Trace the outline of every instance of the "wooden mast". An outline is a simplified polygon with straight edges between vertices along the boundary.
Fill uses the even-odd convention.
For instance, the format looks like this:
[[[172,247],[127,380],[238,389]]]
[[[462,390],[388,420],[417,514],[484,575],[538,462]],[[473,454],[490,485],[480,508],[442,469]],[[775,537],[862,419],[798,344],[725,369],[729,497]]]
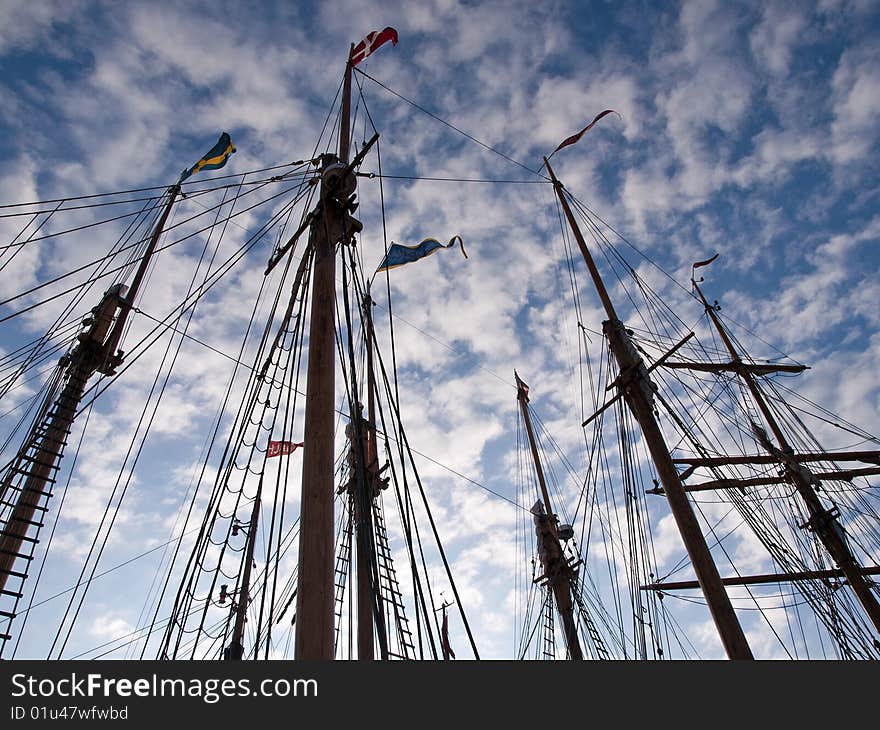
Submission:
[[[235,601],[235,618],[232,635],[229,646],[224,653],[224,659],[233,660],[241,660],[244,656],[244,646],[243,641],[247,610],[249,605],[250,579],[253,565],[258,523],[261,504],[261,495],[263,482],[262,476],[254,500],[250,521],[244,526],[247,532],[247,538],[242,577]]]
[[[643,360],[638,354],[623,323],[618,318],[606,288],[566,199],[563,188],[545,156],[544,163],[550,175],[556,193],[580,249],[608,318],[603,324],[603,330],[618,364],[620,374],[618,386],[641,429],[659,477],[662,483],[673,515],[728,657],[732,659],[753,659],[752,653],[726,591],[672,459],[653,410],[653,386],[647,374]]]
[[[735,372],[743,379],[777,442],[777,447],[773,447],[764,434],[757,434],[762,444],[770,454],[779,458],[785,469],[785,475],[794,486],[806,505],[809,517],[804,527],[815,532],[826,549],[845,576],[876,630],[880,633],[880,603],[873,592],[864,572],[847,544],[842,527],[837,518],[837,511],[825,509],[814,487],[820,482],[807,466],[798,462],[753,373],[745,364],[717,315],[716,308],[708,303],[695,278],[692,284],[721,338],[733,362]]]
[[[21,456],[32,464],[9,518],[0,534],[0,591],[4,591],[10,574],[25,579],[26,573],[12,571],[18,557],[22,557],[21,544],[27,540],[36,542],[35,538],[27,536],[31,527],[39,528],[41,524],[33,519],[41,501],[51,496],[52,474],[58,471],[67,437],[70,432],[88,381],[95,372],[111,375],[122,361],[122,352],[117,350],[126,320],[180,188],[179,182],[170,188],[168,200],[152,234],[129,289],[120,283],[111,287],[92,311],[88,328],[78,336],[78,343],[66,357],[66,383],[46,421],[35,424],[25,441]],[[7,483],[3,489],[3,500],[11,499],[11,490]],[[27,458],[25,452],[32,449],[32,455]]]
[[[31,465],[24,483],[16,498],[15,505],[0,535],[0,590],[4,590],[9,576],[14,575],[24,578],[26,574],[12,572],[17,558],[22,557],[21,546],[25,540],[36,542],[35,538],[28,536],[31,526],[39,528],[40,524],[33,519],[40,503],[51,496],[52,474],[58,470],[58,463],[62,457],[65,444],[90,377],[108,363],[108,351],[104,345],[118,306],[120,293],[125,288],[118,285],[105,292],[101,302],[93,311],[92,322],[88,329],[79,335],[79,342],[68,356],[67,381],[45,423],[36,423],[21,454]],[[10,500],[12,489],[8,483],[4,490],[4,501]],[[32,455],[28,457],[23,455],[32,448]]]
[[[299,585],[297,594],[295,659],[333,659],[333,561],[334,445],[335,355],[336,245],[349,234],[353,220],[346,215],[345,200],[356,190],[356,179],[346,164],[349,155],[351,78],[351,49],[344,78],[338,155],[322,155],[320,210],[311,223],[309,244],[314,252],[305,416],[299,554]]]
[[[574,660],[583,660],[583,655],[573,614],[572,595],[572,584],[575,577],[574,571],[565,558],[559,536],[556,514],[553,510],[534,434],[529,411],[527,391],[516,372],[517,397],[521,413],[526,429],[544,509],[543,516],[532,508],[540,543],[539,554],[544,574],[553,592],[557,608],[562,622],[569,657]]]
[[[376,599],[372,583],[374,552],[371,548],[373,532],[372,507],[374,491],[377,487],[373,479],[378,458],[376,445],[375,412],[375,393],[373,363],[372,301],[368,293],[363,302],[367,367],[366,381],[367,397],[367,423],[361,423],[360,428],[365,430],[365,468],[361,469],[363,478],[356,483],[355,488],[358,492],[354,500],[358,512],[356,516],[357,544],[357,578],[358,660],[374,660],[373,612]]]

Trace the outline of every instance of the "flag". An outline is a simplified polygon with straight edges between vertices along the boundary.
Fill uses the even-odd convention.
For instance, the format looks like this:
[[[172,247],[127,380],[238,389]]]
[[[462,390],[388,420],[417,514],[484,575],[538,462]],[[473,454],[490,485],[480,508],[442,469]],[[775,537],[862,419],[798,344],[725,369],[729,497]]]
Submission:
[[[692,265],[693,270],[694,269],[708,265],[715,261],[719,256],[720,254],[716,253],[715,255],[710,258],[706,260],[697,262]]]
[[[617,114],[620,118],[620,114],[614,110],[609,109],[603,111],[594,118],[595,119],[583,129],[577,133],[569,137],[559,144],[555,150],[551,153],[550,157],[564,147],[574,144],[579,141],[584,134],[589,130],[601,119],[605,116],[612,113]]]
[[[209,170],[222,168],[226,163],[230,155],[236,151],[229,134],[223,131],[218,141],[194,166],[182,172],[180,179],[177,183],[181,183],[193,174],[205,169]]]
[[[441,640],[443,656],[444,660],[455,659],[455,654],[450,644],[448,630],[448,617],[444,606],[441,633]]]
[[[463,242],[460,236],[454,235],[446,245],[433,238],[426,238],[418,244],[413,246],[407,246],[392,242],[385,257],[375,272],[393,269],[429,256],[438,250],[451,248],[457,241],[460,245],[463,256],[468,258],[463,246]]]
[[[305,443],[296,443],[289,441],[272,441],[270,440],[268,444],[267,454],[267,458],[269,458],[292,453],[299,447],[303,447]]]
[[[518,397],[521,395],[528,401],[529,386],[519,378],[518,374],[515,371],[515,377],[518,390]]]
[[[387,27],[380,31],[374,31],[370,33],[359,43],[353,48],[350,60],[351,65],[355,66],[389,40],[395,45],[398,43],[398,35],[396,30],[391,27]]]

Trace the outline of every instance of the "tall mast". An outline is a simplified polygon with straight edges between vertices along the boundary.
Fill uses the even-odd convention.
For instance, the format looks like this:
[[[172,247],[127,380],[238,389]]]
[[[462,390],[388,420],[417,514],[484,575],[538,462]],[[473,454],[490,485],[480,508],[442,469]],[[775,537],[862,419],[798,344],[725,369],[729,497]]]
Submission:
[[[564,556],[560,539],[556,515],[553,510],[532,426],[528,404],[527,391],[519,377],[515,374],[517,386],[517,398],[529,441],[543,506],[543,513],[533,507],[533,513],[539,545],[539,555],[544,574],[553,593],[563,626],[569,657],[574,660],[583,660],[583,655],[573,615],[572,594],[572,584],[575,578],[575,572]]]
[[[163,231],[172,207],[181,191],[181,186],[179,182],[170,188],[168,201],[164,209],[133,278],[126,295],[120,302],[121,310],[108,341],[108,352],[113,352],[121,340],[123,330],[130,312],[134,308],[134,303],[160,237]]]
[[[763,433],[758,435],[763,447],[772,455],[779,457],[785,469],[785,473],[805,503],[809,516],[805,527],[816,534],[846,578],[876,629],[880,633],[880,605],[862,568],[851,551],[845,539],[843,528],[838,520],[836,511],[825,508],[816,491],[819,481],[806,465],[799,463],[793,456],[793,451],[770,407],[752,371],[743,361],[717,314],[716,307],[710,305],[694,277],[692,284],[727,349],[733,363],[733,369],[744,381],[776,440],[777,447],[773,446]]]
[[[640,427],[661,481],[673,515],[728,657],[732,659],[753,659],[752,653],[729,598],[676,469],[653,410],[653,385],[650,380],[643,360],[638,354],[623,323],[618,318],[606,288],[566,199],[562,185],[556,177],[548,161],[545,157],[544,162],[553,183],[555,191],[580,249],[608,318],[603,324],[603,331],[618,364],[620,374],[617,385]]]
[[[358,659],[368,661],[374,659],[373,614],[375,597],[372,583],[374,551],[371,547],[373,532],[372,503],[375,486],[372,478],[378,458],[376,446],[375,411],[375,394],[373,365],[372,301],[368,293],[363,300],[364,321],[366,326],[365,337],[367,357],[367,420],[359,426],[365,430],[365,468],[361,470],[363,478],[355,482],[358,492],[355,496],[356,513],[357,549]]]
[[[64,448],[89,379],[97,371],[106,371],[109,366],[108,358],[109,352],[105,345],[124,287],[117,285],[106,292],[91,316],[92,321],[87,330],[79,335],[79,341],[67,357],[66,384],[44,423],[35,423],[34,430],[28,435],[20,456],[30,464],[25,481],[15,500],[15,505],[0,535],[0,590],[4,589],[11,574],[24,578],[25,574],[12,571],[18,557],[24,557],[20,550],[25,540],[36,542],[36,538],[27,536],[32,527],[38,528],[42,525],[33,519],[42,502],[51,496],[52,474],[57,472]],[[8,483],[4,487],[4,503],[12,499],[12,486]],[[24,455],[31,449],[31,456]]]
[[[33,518],[41,503],[51,496],[52,475],[58,471],[64,448],[89,379],[97,372],[111,376],[122,361],[122,352],[117,350],[126,320],[175,200],[181,188],[177,183],[169,191],[168,199],[129,288],[119,283],[107,290],[87,321],[87,329],[78,336],[78,342],[66,357],[66,383],[45,421],[35,423],[33,430],[29,433],[19,454],[20,460],[30,464],[24,483],[17,496],[13,509],[0,534],[0,592],[4,591],[9,577],[13,575],[24,579],[27,573],[13,570],[17,559],[24,556],[20,549],[24,541],[37,541],[28,535],[32,527],[38,531],[42,524]],[[12,498],[12,487],[8,483],[3,485],[2,498],[7,504]]]
[[[299,585],[297,595],[295,659],[333,659],[333,561],[334,443],[335,355],[336,245],[357,229],[359,224],[346,214],[346,202],[356,189],[356,178],[347,165],[349,154],[351,81],[351,50],[344,75],[338,157],[331,154],[322,155],[321,199],[318,214],[313,216],[309,239],[314,255],[306,397],[299,553]]]
[[[243,641],[247,610],[249,605],[250,581],[254,557],[258,523],[261,504],[261,495],[263,482],[261,477],[255,498],[249,523],[245,526],[247,533],[247,538],[241,582],[239,586],[235,603],[235,618],[231,640],[224,658],[232,660],[241,660],[244,655],[244,646]]]

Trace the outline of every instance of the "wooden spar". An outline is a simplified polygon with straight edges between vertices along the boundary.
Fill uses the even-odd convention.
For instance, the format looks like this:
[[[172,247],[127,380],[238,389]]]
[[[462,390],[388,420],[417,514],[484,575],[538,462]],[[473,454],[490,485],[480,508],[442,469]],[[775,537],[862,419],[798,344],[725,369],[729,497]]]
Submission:
[[[107,344],[108,356],[115,352],[121,340],[123,330],[130,312],[133,308],[135,300],[152,258],[154,252],[163,231],[173,205],[182,188],[178,183],[171,187],[168,200],[139,264],[125,297],[120,302],[120,311]],[[121,352],[117,357],[121,363]]]
[[[126,301],[129,308],[133,306],[141,284],[161,235],[163,231],[172,207],[181,190],[180,184],[175,184],[170,190],[169,198],[166,206],[158,223],[127,292]],[[119,319],[124,323],[127,313],[123,312]]]
[[[623,382],[622,376],[618,376],[606,389],[606,392],[614,388],[618,388],[618,393],[610,399],[587,419],[581,424],[584,428],[597,417],[615,403],[622,396],[623,390],[619,387]],[[662,365],[666,364],[668,358],[684,345],[690,339],[696,334],[694,332],[690,332],[660,358],[647,368],[645,372],[648,374],[658,367]]]
[[[543,503],[546,514],[552,517],[554,514],[551,503],[542,466],[533,432],[530,414],[528,408],[528,397],[517,374],[515,373],[516,382],[518,391],[517,396],[521,413],[526,429]],[[552,529],[555,534],[556,532],[555,524]]]
[[[738,368],[736,372],[745,382],[767,425],[774,434],[778,447],[774,448],[765,434],[759,439],[770,454],[783,464],[788,482],[793,484],[807,507],[809,519],[804,526],[815,533],[837,565],[843,572],[876,630],[880,635],[880,604],[848,544],[835,510],[826,509],[815,489],[817,476],[791,456],[793,452],[760,387],[752,372],[745,368]],[[708,303],[696,280],[692,278],[692,284],[721,338],[733,362],[738,365],[743,362],[740,356],[716,312],[716,308]]]
[[[740,363],[716,363],[682,362],[673,361],[664,363],[664,367],[672,369],[685,369],[716,373],[721,372],[736,372],[740,369],[745,369],[756,375],[767,375],[777,373],[785,373],[798,374],[810,368],[804,365],[762,364]]]
[[[751,576],[738,576],[723,578],[723,583],[727,586],[771,584],[785,583],[803,580],[822,580],[845,577],[843,571],[839,569],[832,570],[808,571],[791,573],[775,574],[766,574]],[[661,582],[640,586],[640,590],[665,591],[700,588],[696,581],[679,581],[677,582]],[[865,575],[880,575],[880,567],[871,567],[861,568],[861,572]]]
[[[364,456],[366,468],[362,469],[363,479],[359,480],[355,488],[361,492],[354,500],[357,508],[356,527],[358,531],[357,550],[357,580],[358,660],[374,660],[374,624],[373,620],[374,602],[379,599],[375,595],[372,583],[374,550],[370,549],[373,533],[372,509],[373,491],[378,486],[373,483],[374,466],[377,462],[375,415],[375,390],[373,364],[373,349],[371,309],[372,301],[368,293],[364,298],[363,304],[367,366],[366,382],[367,396],[367,421],[360,426],[368,431],[365,435],[366,448]]]
[[[543,571],[553,592],[557,607],[563,626],[569,658],[582,661],[583,655],[573,614],[572,593],[572,586],[574,571],[565,558],[559,537],[556,516],[553,510],[532,426],[528,405],[528,397],[522,382],[515,373],[518,403],[526,429],[542,499],[547,530],[542,532],[539,526],[538,540],[549,542],[540,553]],[[542,515],[534,514],[537,528]]]
[[[350,106],[352,71],[353,67],[351,60],[354,49],[353,42],[350,46],[349,59],[346,65],[343,83],[343,90],[340,125],[339,152],[339,158],[341,162],[347,163],[349,159],[350,135]]]
[[[373,301],[368,293],[364,298],[363,304],[366,327],[365,335],[367,355],[367,416],[368,420],[367,463],[378,465],[378,450],[376,438],[375,403],[375,379],[373,354],[374,338],[372,312]]]
[[[79,335],[79,341],[69,356],[70,360],[67,370],[67,381],[45,422],[35,424],[25,443],[22,454],[33,449],[33,461],[24,483],[16,498],[15,505],[0,535],[0,590],[4,589],[8,578],[20,553],[22,542],[28,538],[29,529],[34,523],[33,517],[42,499],[51,495],[50,480],[52,472],[57,470],[60,459],[88,381],[92,374],[106,365],[108,352],[105,342],[118,306],[122,285],[117,285],[106,292],[101,302],[93,311],[93,320],[87,331]],[[11,488],[5,488],[6,499],[11,502]]]
[[[51,476],[63,456],[63,450],[89,379],[97,371],[111,376],[122,361],[121,353],[116,352],[125,322],[181,186],[177,183],[170,190],[167,202],[148,244],[128,291],[121,283],[110,288],[93,311],[92,322],[87,330],[79,335],[79,342],[69,354],[66,373],[67,381],[46,421],[36,423],[26,438],[22,453],[33,448],[33,468],[29,470],[12,512],[0,535],[0,591],[4,590],[7,580],[20,553],[22,541],[28,540],[29,527],[35,524],[33,517],[43,497],[51,494]],[[4,491],[11,502],[11,495],[4,485]]]
[[[756,487],[788,483],[787,475],[768,477],[756,477],[744,479],[720,479],[694,484],[684,485],[685,492],[708,491],[726,489]],[[867,476],[880,475],[880,467],[869,467],[861,469],[842,470],[827,472],[815,472],[812,476],[821,481],[850,481],[854,478],[861,476]],[[663,494],[662,488],[647,490],[651,494]]]
[[[261,476],[254,502],[250,520],[246,527],[247,533],[247,538],[242,577],[235,600],[235,618],[232,635],[229,646],[224,654],[224,659],[235,660],[241,660],[244,655],[244,647],[243,640],[247,611],[249,604],[250,580],[253,563],[261,501],[261,495],[263,483]]]
[[[633,380],[620,386],[626,401],[641,429],[659,477],[663,484],[670,507],[728,657],[732,659],[753,659],[752,653],[721,579],[697,520],[686,494],[653,411],[652,402],[652,385],[646,373],[644,364],[634,347],[623,324],[618,318],[606,288],[566,199],[562,186],[545,156],[544,162],[553,182],[556,193],[591,276],[608,318],[602,326],[621,372],[632,373]]]
[[[777,463],[778,459],[772,455],[756,454],[756,455],[709,457],[686,457],[672,459],[677,464],[686,464],[694,468],[704,466],[709,467],[732,464],[766,464]],[[872,463],[880,465],[880,451],[847,451],[845,452],[810,453],[794,453],[789,456],[797,462],[826,461],[838,462],[843,461],[859,461],[865,463]]]
[[[333,579],[334,537],[333,526],[334,482],[335,330],[336,280],[336,245],[345,238],[353,221],[345,213],[344,200],[356,190],[356,179],[347,166],[349,151],[351,79],[352,70],[350,53],[344,76],[338,158],[332,155],[323,155],[320,214],[312,221],[309,243],[314,253],[305,414],[299,552],[299,580],[297,596],[295,659],[333,659]]]

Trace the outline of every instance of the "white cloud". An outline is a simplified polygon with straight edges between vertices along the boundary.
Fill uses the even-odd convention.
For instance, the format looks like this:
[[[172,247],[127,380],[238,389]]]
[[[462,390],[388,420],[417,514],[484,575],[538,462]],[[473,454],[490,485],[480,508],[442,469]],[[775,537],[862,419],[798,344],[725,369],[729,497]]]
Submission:
[[[652,34],[632,39],[620,31],[577,24],[567,3],[349,3],[267,6],[257,14],[229,4],[212,17],[203,6],[135,3],[111,17],[99,7],[74,23],[39,6],[5,5],[17,22],[0,28],[0,54],[32,53],[65,22],[71,48],[45,47],[38,71],[2,81],[12,100],[0,112],[10,153],[0,159],[0,196],[12,202],[169,182],[226,128],[239,146],[225,174],[310,156],[336,87],[348,42],[392,22],[400,32],[400,45],[383,49],[361,67],[405,96],[529,167],[605,107],[620,111],[554,159],[554,167],[570,189],[682,282],[692,261],[723,251],[710,276],[712,292],[736,318],[798,357],[823,356],[804,381],[808,394],[876,430],[880,390],[871,363],[877,359],[876,204],[869,171],[876,161],[878,77],[874,43],[845,27],[861,10],[843,2],[814,12],[783,3],[747,8],[720,3],[685,3],[678,9],[621,9]],[[438,462],[415,457],[481,647],[488,656],[510,656],[512,586],[517,569],[518,510],[447,470],[451,469],[506,495],[516,494],[516,405],[511,372],[515,367],[533,388],[533,406],[577,472],[590,456],[579,423],[607,397],[598,372],[603,366],[599,329],[604,316],[576,253],[574,295],[550,186],[473,184],[385,178],[383,211],[379,211],[378,180],[361,178],[359,194],[365,230],[357,244],[368,276],[387,242],[462,234],[470,258],[451,250],[390,274],[395,338],[403,420],[412,446]],[[221,401],[234,364],[196,342],[183,344],[110,544],[134,549],[167,537]],[[120,468],[169,339],[166,334],[98,401],[64,516],[69,529],[57,543],[67,572],[84,552]],[[532,179],[527,173],[360,78],[379,130],[384,174],[421,177]],[[235,357],[258,296],[270,241],[266,240],[199,304],[188,333]],[[23,250],[13,277],[0,276],[0,292],[14,292],[104,255],[125,224],[93,229]],[[205,235],[159,255],[138,307],[161,319],[181,300],[196,273]],[[689,324],[700,320],[699,306],[625,245],[618,246],[644,282]],[[605,556],[609,532],[625,540],[626,510],[618,491],[622,472],[613,456],[602,478],[615,498],[602,503],[604,535],[590,546],[594,557]],[[674,522],[659,497],[648,502],[657,564],[670,570],[684,555]],[[3,350],[42,332],[70,299],[65,298],[12,322]],[[235,219],[221,241],[214,268],[266,219],[262,208]],[[686,604],[681,607],[703,654],[721,656],[717,636],[703,609]],[[241,360],[252,362],[280,276],[268,280]],[[380,347],[390,369],[389,305],[381,276],[372,289]],[[227,411],[189,527],[199,523],[232,420]],[[625,286],[612,280],[612,293],[629,325],[643,328],[626,296],[641,296],[618,264]],[[132,629],[122,606],[91,624],[95,640]],[[837,52],[800,66],[817,27],[832,35]],[[753,539],[738,538],[724,544],[751,569],[765,568]],[[565,512],[573,510],[581,489],[553,455]],[[777,652],[764,626],[747,618],[749,634],[768,656]],[[136,315],[124,346],[128,352],[155,324]],[[298,462],[288,486],[288,515],[298,512]],[[181,202],[172,222],[199,211],[199,198]],[[107,282],[101,281],[70,316],[84,314]],[[848,350],[844,376],[828,356],[839,346]],[[139,604],[147,588],[133,579],[126,604]],[[246,372],[240,370],[228,403],[237,409]],[[446,584],[436,555],[428,567],[437,588]],[[355,142],[371,132],[359,105]],[[706,433],[727,423],[706,417],[699,425]],[[53,158],[61,139],[71,143],[62,163]],[[577,361],[588,345],[593,374]],[[706,504],[708,519],[721,519],[722,507]],[[610,572],[628,578],[626,565],[618,559]],[[166,235],[166,242],[194,229],[195,223]],[[399,552],[401,527],[388,524]],[[364,167],[378,173],[378,160],[370,156]],[[68,221],[85,222],[89,215],[68,213]],[[301,398],[293,432],[302,429]],[[610,262],[596,253],[604,273]]]
[[[786,75],[789,69],[793,52],[797,44],[805,40],[804,36],[808,21],[796,6],[784,3],[775,3],[764,6],[760,22],[753,31],[750,37],[751,48],[760,64],[773,75]]]
[[[876,46],[852,51],[848,50],[843,53],[832,82],[834,120],[832,124],[832,156],[838,164],[860,162],[875,149],[880,132],[880,113],[873,102],[880,91],[880,73],[877,62],[880,55]]]

